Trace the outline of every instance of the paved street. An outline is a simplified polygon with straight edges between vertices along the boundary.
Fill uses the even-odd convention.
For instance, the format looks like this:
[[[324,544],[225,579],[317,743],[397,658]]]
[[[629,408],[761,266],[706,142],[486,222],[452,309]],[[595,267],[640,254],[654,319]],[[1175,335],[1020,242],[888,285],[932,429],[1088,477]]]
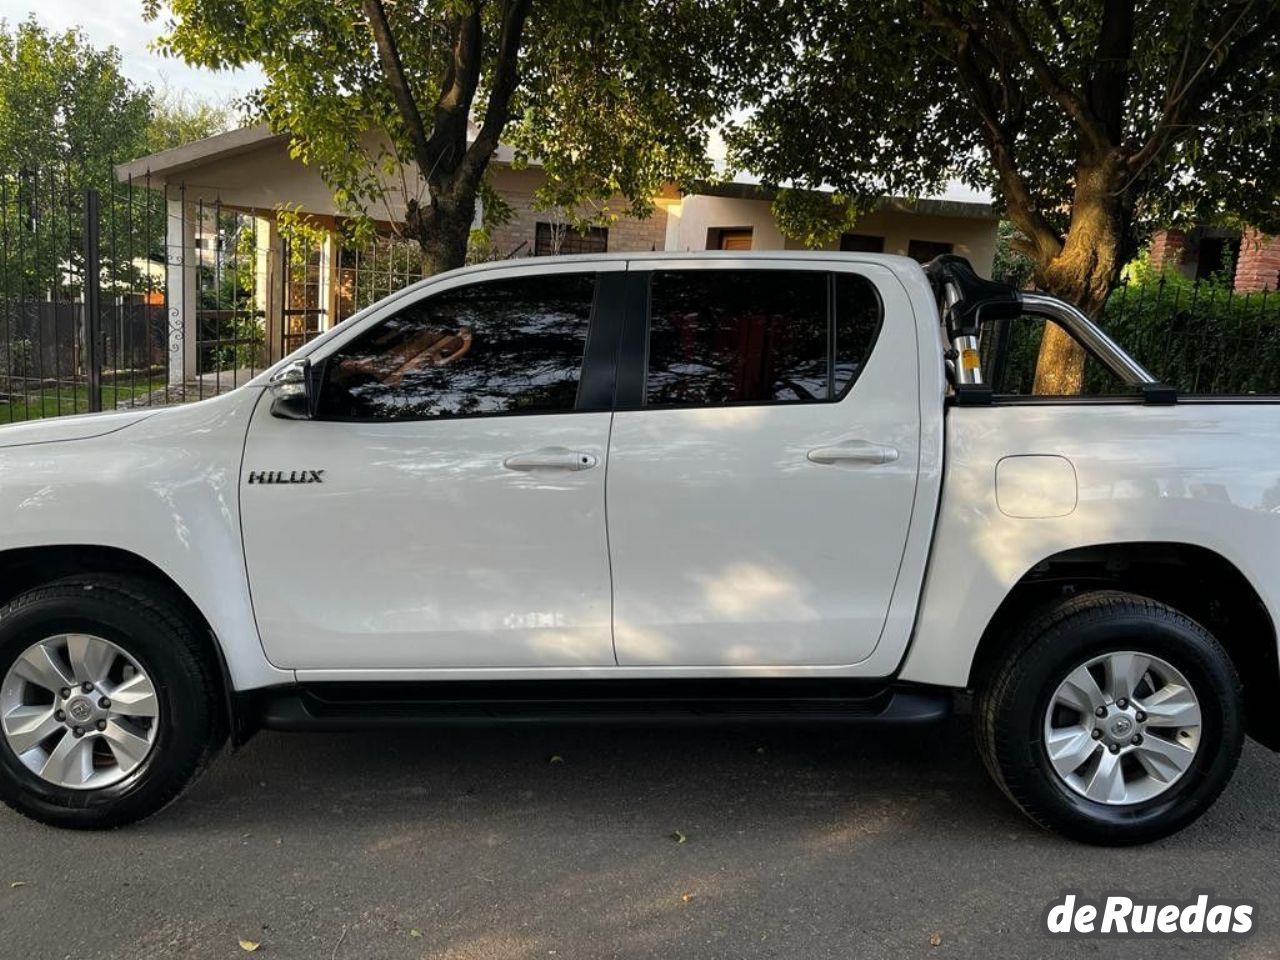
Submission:
[[[1171,841],[1135,850],[1100,850],[1063,842],[1026,823],[988,781],[970,745],[965,720],[926,730],[642,728],[537,728],[326,736],[261,735],[237,755],[223,757],[186,799],[140,827],[99,835],[54,831],[0,811],[0,956],[7,960],[59,958],[243,958],[238,940],[258,941],[262,958],[661,958],[758,958],[1137,956],[1264,958],[1280,955],[1280,759],[1250,744],[1231,789],[1207,817]],[[1048,941],[1037,932],[1047,902],[1066,887],[1184,897],[1199,889],[1258,902],[1258,933],[1244,941]]]

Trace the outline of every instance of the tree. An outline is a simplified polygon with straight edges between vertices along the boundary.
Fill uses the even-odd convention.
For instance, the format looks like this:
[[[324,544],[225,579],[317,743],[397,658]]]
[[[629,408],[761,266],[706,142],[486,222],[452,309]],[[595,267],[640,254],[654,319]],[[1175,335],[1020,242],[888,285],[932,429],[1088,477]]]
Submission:
[[[11,174],[20,170],[57,171],[81,185],[99,185],[111,181],[113,164],[137,155],[142,146],[149,115],[150,90],[133,85],[120,72],[120,57],[115,48],[95,49],[79,29],[50,34],[32,17],[13,28],[0,23],[0,168]]]
[[[154,94],[151,100],[151,113],[145,134],[147,153],[153,153],[179,146],[227,131],[233,127],[233,112],[227,105],[197,99],[184,91],[175,91],[165,87]]]
[[[501,141],[514,147],[518,164],[536,157],[549,176],[539,200],[571,210],[584,222],[617,216],[619,194],[629,212],[646,214],[657,191],[667,179],[690,180],[710,174],[706,137],[726,108],[728,48],[732,32],[719,4],[690,0],[412,0],[172,0],[161,48],[194,64],[222,68],[258,63],[267,81],[251,98],[253,110],[276,131],[290,135],[294,155],[317,167],[346,213],[376,210],[420,244],[429,272],[462,265],[479,198],[487,192],[486,174]],[[403,174],[412,162],[423,181],[416,185]],[[147,0],[147,16],[160,16],[159,0]],[[407,200],[401,214],[397,193]]]
[[[1280,230],[1280,4],[1273,0],[1040,0],[782,0],[749,4],[757,81],[747,94],[756,110],[728,134],[735,158],[770,181],[808,189],[829,185],[858,210],[884,193],[911,196],[937,190],[951,177],[993,191],[1017,230],[1014,247],[1032,259],[1036,283],[1096,316],[1151,223],[1238,217],[1265,230]],[[1078,393],[1084,355],[1065,335],[1051,327],[1042,344],[1035,389],[1043,393]]]

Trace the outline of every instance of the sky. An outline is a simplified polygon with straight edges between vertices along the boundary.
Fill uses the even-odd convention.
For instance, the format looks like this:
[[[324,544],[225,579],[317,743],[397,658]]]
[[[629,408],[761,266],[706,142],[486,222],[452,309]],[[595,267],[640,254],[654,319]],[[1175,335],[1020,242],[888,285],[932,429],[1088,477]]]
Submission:
[[[246,94],[261,81],[258,69],[218,72],[189,67],[181,60],[166,58],[150,51],[149,44],[162,30],[162,22],[145,22],[142,16],[142,0],[39,0],[38,5],[29,0],[0,0],[0,18],[12,24],[25,20],[34,12],[38,21],[47,28],[60,31],[76,26],[82,28],[94,47],[116,46],[122,56],[122,72],[131,80],[160,89],[166,86],[176,93],[186,91],[192,96],[203,100],[224,101]]]

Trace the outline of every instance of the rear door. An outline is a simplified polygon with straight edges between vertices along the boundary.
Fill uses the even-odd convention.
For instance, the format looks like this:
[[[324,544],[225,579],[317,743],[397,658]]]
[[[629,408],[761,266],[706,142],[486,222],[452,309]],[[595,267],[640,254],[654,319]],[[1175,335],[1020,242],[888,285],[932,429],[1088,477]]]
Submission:
[[[881,635],[906,545],[920,459],[919,373],[913,317],[906,293],[888,269],[874,265],[711,260],[632,263],[631,302],[619,368],[619,396],[609,444],[608,520],[614,587],[614,641],[620,665],[700,666],[849,665],[869,657]]]

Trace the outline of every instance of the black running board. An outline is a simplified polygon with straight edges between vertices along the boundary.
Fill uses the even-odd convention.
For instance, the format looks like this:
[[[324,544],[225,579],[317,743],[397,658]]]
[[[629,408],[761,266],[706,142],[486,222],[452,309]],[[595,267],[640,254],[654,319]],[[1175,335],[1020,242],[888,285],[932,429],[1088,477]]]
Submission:
[[[376,727],[524,723],[640,723],[687,722],[766,723],[921,723],[943,719],[951,713],[952,691],[942,688],[905,685],[870,685],[816,681],[605,681],[582,681],[382,683],[317,683],[258,691],[252,709],[263,728],[278,730],[355,730]]]

